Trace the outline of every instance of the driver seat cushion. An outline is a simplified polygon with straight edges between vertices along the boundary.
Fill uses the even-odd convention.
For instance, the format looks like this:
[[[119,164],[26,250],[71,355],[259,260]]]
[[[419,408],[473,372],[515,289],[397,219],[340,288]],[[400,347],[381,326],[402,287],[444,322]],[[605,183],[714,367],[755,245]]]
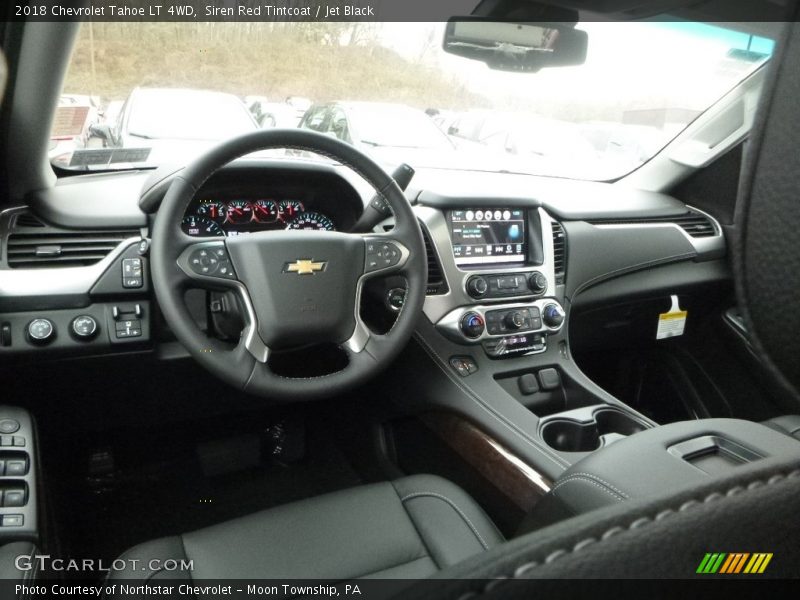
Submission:
[[[217,579],[322,579],[340,581],[366,577],[395,578],[423,578],[489,549],[504,541],[502,534],[474,500],[457,486],[441,478],[428,475],[415,475],[391,482],[376,483],[345,490],[267,510],[190,533],[148,542],[130,549],[120,558],[140,561],[137,568],[113,572],[110,580]],[[191,571],[149,569],[154,560],[194,561]]]

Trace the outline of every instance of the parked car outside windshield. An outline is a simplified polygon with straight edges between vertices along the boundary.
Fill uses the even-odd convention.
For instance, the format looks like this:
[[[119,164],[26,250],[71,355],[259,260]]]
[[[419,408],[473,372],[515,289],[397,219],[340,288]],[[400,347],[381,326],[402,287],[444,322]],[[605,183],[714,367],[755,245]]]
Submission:
[[[107,152],[84,153],[77,149],[70,158],[69,166],[107,167],[109,163],[135,163],[159,164],[184,160],[187,156],[196,155],[222,140],[256,130],[257,124],[243,102],[232,94],[204,90],[171,88],[136,88],[131,92],[114,121],[109,121],[92,129],[93,137],[102,139]],[[127,153],[113,149],[130,149]]]

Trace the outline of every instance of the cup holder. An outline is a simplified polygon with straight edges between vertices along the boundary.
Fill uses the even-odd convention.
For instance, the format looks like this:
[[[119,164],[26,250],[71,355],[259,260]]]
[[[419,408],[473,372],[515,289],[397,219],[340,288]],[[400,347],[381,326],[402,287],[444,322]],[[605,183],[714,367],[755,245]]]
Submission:
[[[617,438],[631,435],[646,428],[646,426],[628,415],[616,409],[609,408],[597,410],[592,414],[593,421],[585,422],[563,418],[558,418],[546,423],[542,430],[542,439],[553,449],[563,452],[591,452],[595,450]]]
[[[543,439],[553,449],[564,452],[590,452],[600,447],[600,437],[595,423],[582,424],[576,421],[566,420],[555,420],[546,424],[542,432]]]

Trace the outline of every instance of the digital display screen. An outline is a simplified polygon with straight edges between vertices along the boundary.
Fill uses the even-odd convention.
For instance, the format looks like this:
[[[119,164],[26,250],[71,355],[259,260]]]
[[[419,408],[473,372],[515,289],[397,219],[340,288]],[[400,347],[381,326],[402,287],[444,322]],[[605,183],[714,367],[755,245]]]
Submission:
[[[448,218],[456,265],[496,264],[501,263],[520,263],[525,261],[526,253],[525,228],[526,218],[525,209],[480,209],[454,210],[449,213]]]

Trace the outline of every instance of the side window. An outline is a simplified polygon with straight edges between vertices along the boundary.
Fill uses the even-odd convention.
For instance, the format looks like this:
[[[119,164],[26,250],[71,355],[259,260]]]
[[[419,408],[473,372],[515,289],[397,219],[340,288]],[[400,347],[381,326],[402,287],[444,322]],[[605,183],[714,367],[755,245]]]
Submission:
[[[319,106],[321,107],[312,108],[303,120],[301,127],[306,129],[310,129],[316,131],[322,131],[322,127],[325,120],[326,106]]]
[[[332,109],[329,123],[328,132],[341,141],[350,142],[349,128],[347,118],[345,114],[341,108],[336,107]]]

